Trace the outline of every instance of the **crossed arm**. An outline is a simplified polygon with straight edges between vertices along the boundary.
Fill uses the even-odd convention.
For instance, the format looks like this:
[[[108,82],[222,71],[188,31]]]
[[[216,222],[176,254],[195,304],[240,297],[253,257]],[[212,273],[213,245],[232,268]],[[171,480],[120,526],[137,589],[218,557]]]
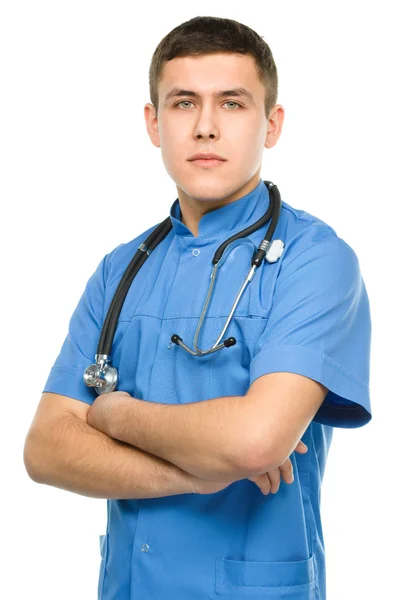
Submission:
[[[291,454],[327,395],[328,389],[317,381],[295,373],[280,372],[263,375],[254,381],[245,396],[227,396],[193,403],[174,405],[145,401],[134,398],[125,392],[113,392],[97,397],[87,415],[87,423],[115,439],[125,442],[168,461],[196,477],[213,481],[222,481],[230,477],[248,477],[274,469],[283,463]]]

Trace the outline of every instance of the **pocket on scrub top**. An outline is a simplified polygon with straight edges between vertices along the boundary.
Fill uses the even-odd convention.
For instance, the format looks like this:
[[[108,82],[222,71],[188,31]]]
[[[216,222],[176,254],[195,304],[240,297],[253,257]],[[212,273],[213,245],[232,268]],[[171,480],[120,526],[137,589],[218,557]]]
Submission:
[[[108,534],[99,536],[100,550],[101,559],[99,573],[98,587],[98,591],[97,596],[98,600],[102,600],[103,589],[104,583],[106,563],[108,542]]]
[[[270,598],[279,599],[283,597],[292,600],[316,600],[316,585],[314,559],[313,554],[305,560],[280,562],[272,561],[243,561],[224,558],[216,558],[215,594],[227,599],[247,597],[256,598]]]

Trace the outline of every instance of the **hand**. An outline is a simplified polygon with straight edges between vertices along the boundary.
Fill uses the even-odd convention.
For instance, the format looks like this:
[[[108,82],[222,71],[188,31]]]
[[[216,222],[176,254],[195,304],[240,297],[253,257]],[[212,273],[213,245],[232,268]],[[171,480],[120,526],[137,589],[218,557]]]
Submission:
[[[112,431],[111,427],[112,419],[115,411],[120,410],[120,401],[128,401],[128,398],[132,398],[130,394],[124,391],[115,391],[99,395],[94,401],[87,414],[87,423],[94,428],[112,437]]]
[[[256,484],[260,489],[264,495],[268,495],[269,492],[276,494],[279,488],[281,476],[285,482],[289,484],[293,482],[293,467],[289,458],[278,467],[272,470],[248,479]],[[303,454],[307,452],[307,447],[303,442],[299,441],[295,449],[295,451]]]

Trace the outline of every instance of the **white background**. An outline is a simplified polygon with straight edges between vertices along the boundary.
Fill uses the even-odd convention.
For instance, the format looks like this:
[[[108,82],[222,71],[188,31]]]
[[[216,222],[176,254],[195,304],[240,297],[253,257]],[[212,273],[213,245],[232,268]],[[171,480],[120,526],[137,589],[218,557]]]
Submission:
[[[89,278],[104,255],[167,217],[177,192],[162,163],[160,151],[151,144],[144,125],[143,106],[149,101],[148,68],[155,46],[173,27],[199,14],[234,18],[254,28],[270,46],[278,69],[280,84],[278,101],[286,110],[283,132],[276,147],[264,150],[261,178],[275,181],[285,201],[326,221],[356,251],[370,300],[373,322],[370,384],[373,419],[365,428],[335,429],[323,485],[321,503],[327,563],[328,600],[401,597],[404,592],[405,530],[403,485],[405,337],[404,248],[405,162],[404,25],[401,15],[402,2],[268,2],[230,3],[142,3],[75,0],[69,2],[5,0],[0,7],[0,92],[2,333],[3,394],[1,439],[2,465],[2,591],[4,598],[95,599],[99,565],[99,535],[105,531],[106,501],[85,497],[31,481],[23,467],[23,444],[49,372],[67,332],[69,319]]]

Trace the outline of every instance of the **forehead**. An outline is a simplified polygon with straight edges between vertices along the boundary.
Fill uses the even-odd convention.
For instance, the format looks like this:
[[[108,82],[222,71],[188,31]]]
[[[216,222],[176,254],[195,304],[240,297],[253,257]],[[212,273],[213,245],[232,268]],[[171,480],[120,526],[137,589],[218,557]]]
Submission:
[[[178,57],[164,63],[158,88],[160,97],[164,98],[168,90],[174,87],[191,90],[201,95],[208,94],[216,90],[243,87],[250,91],[254,97],[261,98],[264,93],[264,87],[258,77],[257,69],[254,58],[250,55],[218,53],[206,55]]]

